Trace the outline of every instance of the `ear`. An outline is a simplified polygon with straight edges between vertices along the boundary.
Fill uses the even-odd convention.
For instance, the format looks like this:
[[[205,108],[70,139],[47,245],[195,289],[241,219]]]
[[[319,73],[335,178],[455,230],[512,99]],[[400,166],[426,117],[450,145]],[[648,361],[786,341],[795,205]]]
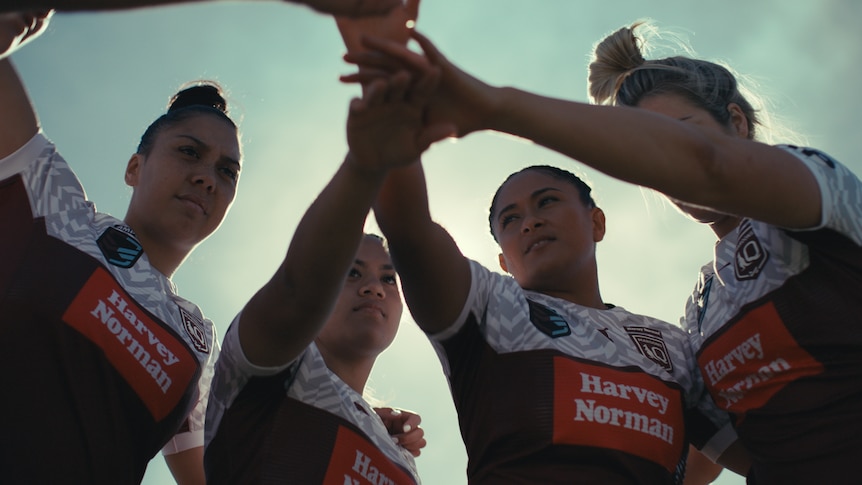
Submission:
[[[742,138],[749,139],[750,137],[748,123],[748,119],[741,107],[736,103],[729,103],[727,109],[730,115],[730,127],[733,133]]]
[[[126,184],[131,187],[135,187],[138,183],[140,170],[143,163],[143,155],[135,153],[131,156],[128,162],[124,177]]]
[[[501,268],[504,272],[509,273],[505,258],[503,254],[501,253],[500,252],[498,256],[499,260],[499,264]]]
[[[596,207],[596,208],[591,209],[591,216],[592,222],[593,238],[594,242],[598,242],[603,240],[606,230],[606,221],[605,216],[603,212],[600,208]]]

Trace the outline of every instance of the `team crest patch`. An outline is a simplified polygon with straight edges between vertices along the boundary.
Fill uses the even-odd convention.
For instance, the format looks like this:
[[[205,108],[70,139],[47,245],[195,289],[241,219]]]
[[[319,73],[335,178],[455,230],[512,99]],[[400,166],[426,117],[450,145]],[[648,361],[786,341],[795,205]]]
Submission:
[[[571,329],[565,319],[553,310],[545,306],[539,304],[531,300],[527,300],[530,311],[530,320],[538,330],[552,338],[560,338],[571,334]]]
[[[98,239],[97,243],[105,259],[112,265],[124,268],[129,268],[133,266],[143,253],[142,247],[133,234],[125,231],[120,227],[116,226],[109,227]]]
[[[754,232],[749,220],[745,220],[740,226],[738,239],[734,262],[735,275],[738,280],[748,280],[756,278],[765,265],[769,257],[769,253],[766,251]]]
[[[628,326],[624,328],[641,353],[643,355],[669,372],[673,372],[673,364],[662,336],[659,330],[646,327],[630,327]]]
[[[196,350],[203,353],[209,353],[209,347],[205,330],[202,321],[195,316],[181,308],[180,311],[183,322],[183,326]]]

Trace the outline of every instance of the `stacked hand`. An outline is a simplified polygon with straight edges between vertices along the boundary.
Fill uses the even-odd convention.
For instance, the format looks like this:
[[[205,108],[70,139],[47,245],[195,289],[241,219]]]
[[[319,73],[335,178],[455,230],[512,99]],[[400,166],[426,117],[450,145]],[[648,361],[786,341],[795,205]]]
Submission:
[[[379,171],[408,164],[417,160],[423,151],[434,142],[454,134],[454,129],[450,123],[424,123],[422,117],[424,107],[428,102],[429,95],[435,91],[439,78],[439,71],[433,70],[424,71],[417,80],[404,70],[385,78],[380,77],[369,82],[361,99],[351,100],[347,128],[347,138],[353,162],[367,170]]]
[[[342,16],[336,16],[336,22],[345,44],[349,52],[360,52],[366,49],[362,43],[362,36],[373,36],[387,39],[405,46],[410,37],[410,33],[418,17],[419,0],[406,0],[406,4],[398,0],[398,5],[389,11],[387,15],[377,16],[367,16],[360,18],[350,18]]]
[[[423,99],[427,99],[427,103],[423,108],[423,121],[428,125],[441,125],[454,126],[456,135],[460,137],[475,131],[489,128],[489,120],[494,114],[499,104],[500,91],[468,74],[450,62],[425,36],[413,31],[410,36],[422,46],[424,55],[413,52],[400,42],[364,34],[361,39],[364,50],[349,52],[345,55],[345,60],[359,67],[359,72],[341,77],[342,82],[361,83],[364,87],[380,79],[390,78],[405,70],[415,77],[440,76],[440,81],[432,91],[423,93]],[[408,94],[414,89],[415,85],[410,87]]]
[[[43,9],[14,12],[0,13],[0,59],[4,58],[22,46],[35,38],[43,32],[47,26],[53,11]]]

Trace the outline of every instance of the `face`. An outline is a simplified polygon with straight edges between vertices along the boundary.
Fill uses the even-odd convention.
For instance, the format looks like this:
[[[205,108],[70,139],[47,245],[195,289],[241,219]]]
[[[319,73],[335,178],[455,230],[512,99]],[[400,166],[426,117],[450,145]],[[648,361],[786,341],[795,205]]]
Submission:
[[[585,271],[595,271],[595,244],[603,238],[605,227],[604,215],[599,208],[589,208],[581,201],[578,190],[569,182],[556,179],[540,171],[530,170],[512,177],[500,190],[495,210],[494,229],[501,248],[500,263],[502,268],[511,274],[522,287],[537,291],[547,291],[564,289],[576,283]]]
[[[318,344],[327,348],[334,353],[353,356],[375,357],[389,346],[395,337],[401,317],[403,307],[398,287],[397,277],[389,255],[379,240],[370,236],[364,237],[335,306],[332,314],[317,338]]]
[[[709,133],[720,135],[747,137],[748,133],[747,120],[739,107],[734,104],[728,106],[731,116],[730,122],[728,126],[721,124],[707,111],[681,96],[673,94],[660,94],[646,97],[640,101],[636,107],[668,116],[681,121],[695,125]],[[718,224],[723,225],[737,218],[702,207],[690,205],[682,201],[672,200],[681,211],[695,221],[708,224]]]
[[[235,197],[240,169],[240,149],[236,129],[224,120],[213,115],[198,114],[165,128],[157,136],[148,155],[135,154],[130,161],[126,173],[126,181],[134,190],[125,221],[140,235],[176,250],[188,251],[215,231],[222,221]]]

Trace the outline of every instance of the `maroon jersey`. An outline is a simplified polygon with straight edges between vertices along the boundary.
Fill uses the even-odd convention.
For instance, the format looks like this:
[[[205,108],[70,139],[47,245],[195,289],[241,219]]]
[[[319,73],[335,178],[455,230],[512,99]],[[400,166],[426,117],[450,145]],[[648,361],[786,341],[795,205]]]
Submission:
[[[139,483],[149,461],[178,430],[202,430],[202,412],[198,382],[213,352],[213,329],[197,307],[177,296],[170,281],[151,267],[131,229],[121,221],[95,211],[73,173],[41,133],[21,149],[0,162],[0,222],[3,232],[0,244],[0,357],[4,371],[0,376],[4,397],[0,402],[0,470],[9,483]],[[192,420],[187,419],[196,403],[198,409]]]

